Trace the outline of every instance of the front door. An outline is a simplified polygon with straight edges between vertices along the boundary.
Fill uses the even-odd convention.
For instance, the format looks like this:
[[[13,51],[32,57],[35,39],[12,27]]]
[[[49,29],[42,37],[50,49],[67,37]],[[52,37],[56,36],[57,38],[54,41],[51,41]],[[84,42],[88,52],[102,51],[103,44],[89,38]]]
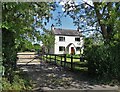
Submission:
[[[71,53],[72,55],[76,53],[75,52],[74,47],[71,47]]]

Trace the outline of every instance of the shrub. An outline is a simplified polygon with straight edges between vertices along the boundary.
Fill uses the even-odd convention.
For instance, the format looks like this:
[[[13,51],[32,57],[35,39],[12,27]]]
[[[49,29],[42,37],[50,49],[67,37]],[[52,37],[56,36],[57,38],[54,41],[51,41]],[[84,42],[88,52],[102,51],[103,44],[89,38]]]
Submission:
[[[112,43],[111,44],[101,45],[93,45],[90,47],[86,49],[85,50],[86,60],[87,58],[88,64],[88,70],[90,75],[93,75],[99,78],[110,79],[116,79],[120,81],[120,66],[119,68],[120,64],[120,43],[115,43],[117,44]]]
[[[66,57],[71,57],[71,54],[66,54]]]
[[[27,81],[29,80],[23,79],[18,75],[15,75],[13,79],[13,83],[12,84],[6,79],[8,78],[2,78],[2,90],[5,91],[11,91],[9,90],[14,91],[20,92],[26,90],[31,90],[32,85],[29,84],[31,83]]]

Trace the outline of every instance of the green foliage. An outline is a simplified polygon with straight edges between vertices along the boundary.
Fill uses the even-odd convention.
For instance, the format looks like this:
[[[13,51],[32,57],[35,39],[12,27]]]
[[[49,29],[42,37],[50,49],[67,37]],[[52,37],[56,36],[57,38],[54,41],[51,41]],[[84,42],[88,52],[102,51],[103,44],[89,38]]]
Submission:
[[[43,20],[48,21],[49,21],[49,18],[51,18],[50,10],[52,10],[52,3],[42,2],[25,2],[27,3],[19,2],[2,2],[2,24],[1,26],[3,34],[2,33],[3,40],[2,38],[3,45],[2,43],[3,57],[3,65],[5,68],[5,75],[11,83],[13,82],[14,74],[13,72],[15,69],[17,58],[17,52],[20,51],[30,50],[30,49],[34,47],[32,46],[31,42],[35,41],[35,39],[40,40],[40,31],[39,33],[36,29],[35,31],[35,26],[40,26],[38,27],[44,28]],[[37,20],[32,17],[37,16],[39,20],[40,21],[35,21]]]
[[[22,40],[18,46],[17,45],[17,50],[22,52],[27,51],[32,51],[30,50],[34,49],[34,45],[32,45],[32,43],[30,41],[26,40]]]
[[[36,52],[37,51],[41,49],[40,44],[34,44],[34,48]]]
[[[78,5],[73,1],[68,1],[63,6],[65,9],[64,13],[66,14],[64,15],[69,15],[73,20],[73,22],[78,28],[83,30],[82,32],[87,32],[89,35],[89,31],[92,31],[93,35],[95,35],[100,33],[103,35],[91,36],[92,35],[88,36],[91,38],[85,38],[84,49],[84,54],[88,62],[89,73],[93,75],[93,77],[96,73],[96,76],[100,78],[111,79],[116,79],[120,81],[120,72],[119,74],[120,68],[120,28],[120,11],[119,13],[120,7],[119,9],[120,3],[118,2],[93,2],[93,5],[89,4],[88,2],[84,1]],[[86,33],[84,34],[87,35]],[[98,39],[99,38],[101,39]]]
[[[31,90],[32,85],[30,84],[30,80],[23,78],[18,75],[15,75],[13,79],[14,80],[12,84],[5,78],[2,78],[2,90],[5,91],[11,91],[9,90],[13,91],[11,90],[20,92],[26,90]]]
[[[116,79],[120,81],[120,74],[119,70],[120,72],[120,66],[119,68],[120,64],[120,43],[115,43],[111,42],[111,44],[101,45],[92,45],[91,47],[87,48],[85,52],[86,58],[88,61],[88,67],[89,73],[95,76],[95,73],[98,78],[108,79],[112,80],[110,79]]]
[[[35,39],[39,41],[40,39],[40,32],[39,32],[34,28],[38,26],[40,26],[38,27],[44,28],[43,20],[45,21],[47,20],[48,22],[51,17],[50,9],[51,11],[52,9],[52,3],[42,2],[31,2],[33,3],[27,2],[26,3],[20,2],[3,2],[2,5],[2,25],[1,27],[11,31],[14,32],[15,42],[15,47],[18,48],[18,52],[19,51],[21,47],[19,46],[23,46],[23,50],[25,48],[29,49],[27,48],[31,49],[31,44],[29,43],[35,41]],[[37,20],[33,18],[34,16],[38,16],[36,17],[40,20],[39,21],[35,21]]]
[[[73,1],[69,1],[63,6],[65,9],[65,15],[69,15],[73,20],[73,23],[80,29],[84,32],[88,33],[89,35],[89,31],[96,32],[100,32],[102,35],[104,39],[104,41],[109,42],[113,37],[117,30],[115,30],[118,25],[119,18],[120,14],[119,9],[120,3],[118,2],[93,2],[93,5],[92,5],[85,1],[81,2],[79,5],[74,2],[75,1],[71,2]]]
[[[71,54],[66,54],[66,57],[71,57]]]
[[[51,32],[53,31],[46,31],[44,35],[43,33],[42,40],[43,45],[46,47],[48,54],[50,50],[54,45],[55,37],[53,33]]]
[[[17,57],[16,59],[17,56],[15,46],[14,32],[10,31],[6,29],[2,29],[2,37],[3,35],[2,40],[2,45],[3,59],[3,65],[5,68],[5,75],[8,79],[11,83],[12,82],[13,76],[14,76],[12,71],[14,71],[16,67],[16,63]]]

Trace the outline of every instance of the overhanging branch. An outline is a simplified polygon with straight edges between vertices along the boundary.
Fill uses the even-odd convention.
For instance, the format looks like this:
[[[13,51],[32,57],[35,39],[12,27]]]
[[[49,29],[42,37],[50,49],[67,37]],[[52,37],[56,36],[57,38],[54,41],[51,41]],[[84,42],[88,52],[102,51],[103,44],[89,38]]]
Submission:
[[[89,4],[85,1],[82,0],[84,3],[92,8],[93,8],[95,7]]]

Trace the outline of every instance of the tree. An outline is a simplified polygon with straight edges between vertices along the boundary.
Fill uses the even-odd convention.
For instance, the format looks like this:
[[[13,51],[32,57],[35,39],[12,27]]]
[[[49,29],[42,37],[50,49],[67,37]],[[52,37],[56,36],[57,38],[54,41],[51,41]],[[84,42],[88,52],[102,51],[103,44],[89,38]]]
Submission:
[[[64,13],[70,16],[73,20],[75,25],[82,29],[83,31],[84,32],[93,31],[97,32],[96,31],[100,32],[103,36],[104,40],[108,42],[112,39],[114,35],[117,31],[116,29],[115,31],[118,22],[120,19],[120,12],[119,14],[120,8],[119,10],[120,3],[118,2],[93,2],[93,5],[88,3],[88,2],[83,1],[82,3],[78,4],[74,3],[76,2],[71,2],[69,1],[65,3],[64,7],[65,9]],[[89,29],[91,30],[88,30]]]
[[[40,33],[35,30],[36,25],[37,26],[41,26],[39,27],[44,28],[43,20],[45,20],[49,21],[49,18],[51,18],[50,10],[51,10],[54,8],[52,7],[53,3],[41,2],[25,2],[27,3],[19,2],[6,2],[2,3],[2,26],[1,26],[3,34],[2,35],[3,37],[2,42],[3,42],[2,46],[3,52],[3,65],[5,68],[5,75],[12,84],[13,78],[13,72],[14,70],[13,65],[14,67],[16,62],[17,56],[16,58],[19,45],[20,47],[22,43],[23,45],[23,41],[31,42],[35,40],[33,39],[39,39],[40,37]],[[35,16],[37,16],[37,18],[32,18]]]
[[[64,4],[65,12],[64,10],[65,15],[69,15],[73,20],[75,25],[79,27],[78,28],[83,30],[83,33],[92,31],[92,33],[93,35],[97,33],[98,35],[98,32],[102,34],[102,37],[99,35],[100,41],[100,42],[96,44],[96,41],[98,41],[98,39],[96,39],[98,36],[93,36],[86,39],[85,40],[85,46],[84,53],[88,62],[88,69],[89,73],[93,73],[90,75],[98,75],[95,77],[103,78],[107,80],[110,79],[110,80],[112,79],[119,80],[120,82],[120,72],[119,74],[120,68],[119,69],[120,63],[120,56],[119,58],[120,49],[119,51],[120,45],[120,26],[117,25],[120,25],[120,2],[93,2],[93,4],[83,1],[82,3],[78,4],[74,3],[76,2],[71,2],[69,1]],[[94,37],[94,39],[92,38]]]
[[[42,41],[43,45],[47,48],[47,52],[50,53],[50,49],[54,46],[55,42],[54,44],[55,38],[55,37],[53,33],[51,32],[53,31],[47,31],[43,34]]]
[[[41,49],[41,48],[40,44],[34,44],[34,48],[36,52],[37,51]]]
[[[109,41],[110,40],[113,38],[115,29],[114,27],[116,26],[116,22],[118,21],[120,17],[118,16],[120,16],[119,9],[120,3],[115,3],[110,2],[106,3],[93,3],[94,5],[94,9],[96,13],[96,16],[102,32],[104,38]],[[102,14],[101,12],[102,9]]]

